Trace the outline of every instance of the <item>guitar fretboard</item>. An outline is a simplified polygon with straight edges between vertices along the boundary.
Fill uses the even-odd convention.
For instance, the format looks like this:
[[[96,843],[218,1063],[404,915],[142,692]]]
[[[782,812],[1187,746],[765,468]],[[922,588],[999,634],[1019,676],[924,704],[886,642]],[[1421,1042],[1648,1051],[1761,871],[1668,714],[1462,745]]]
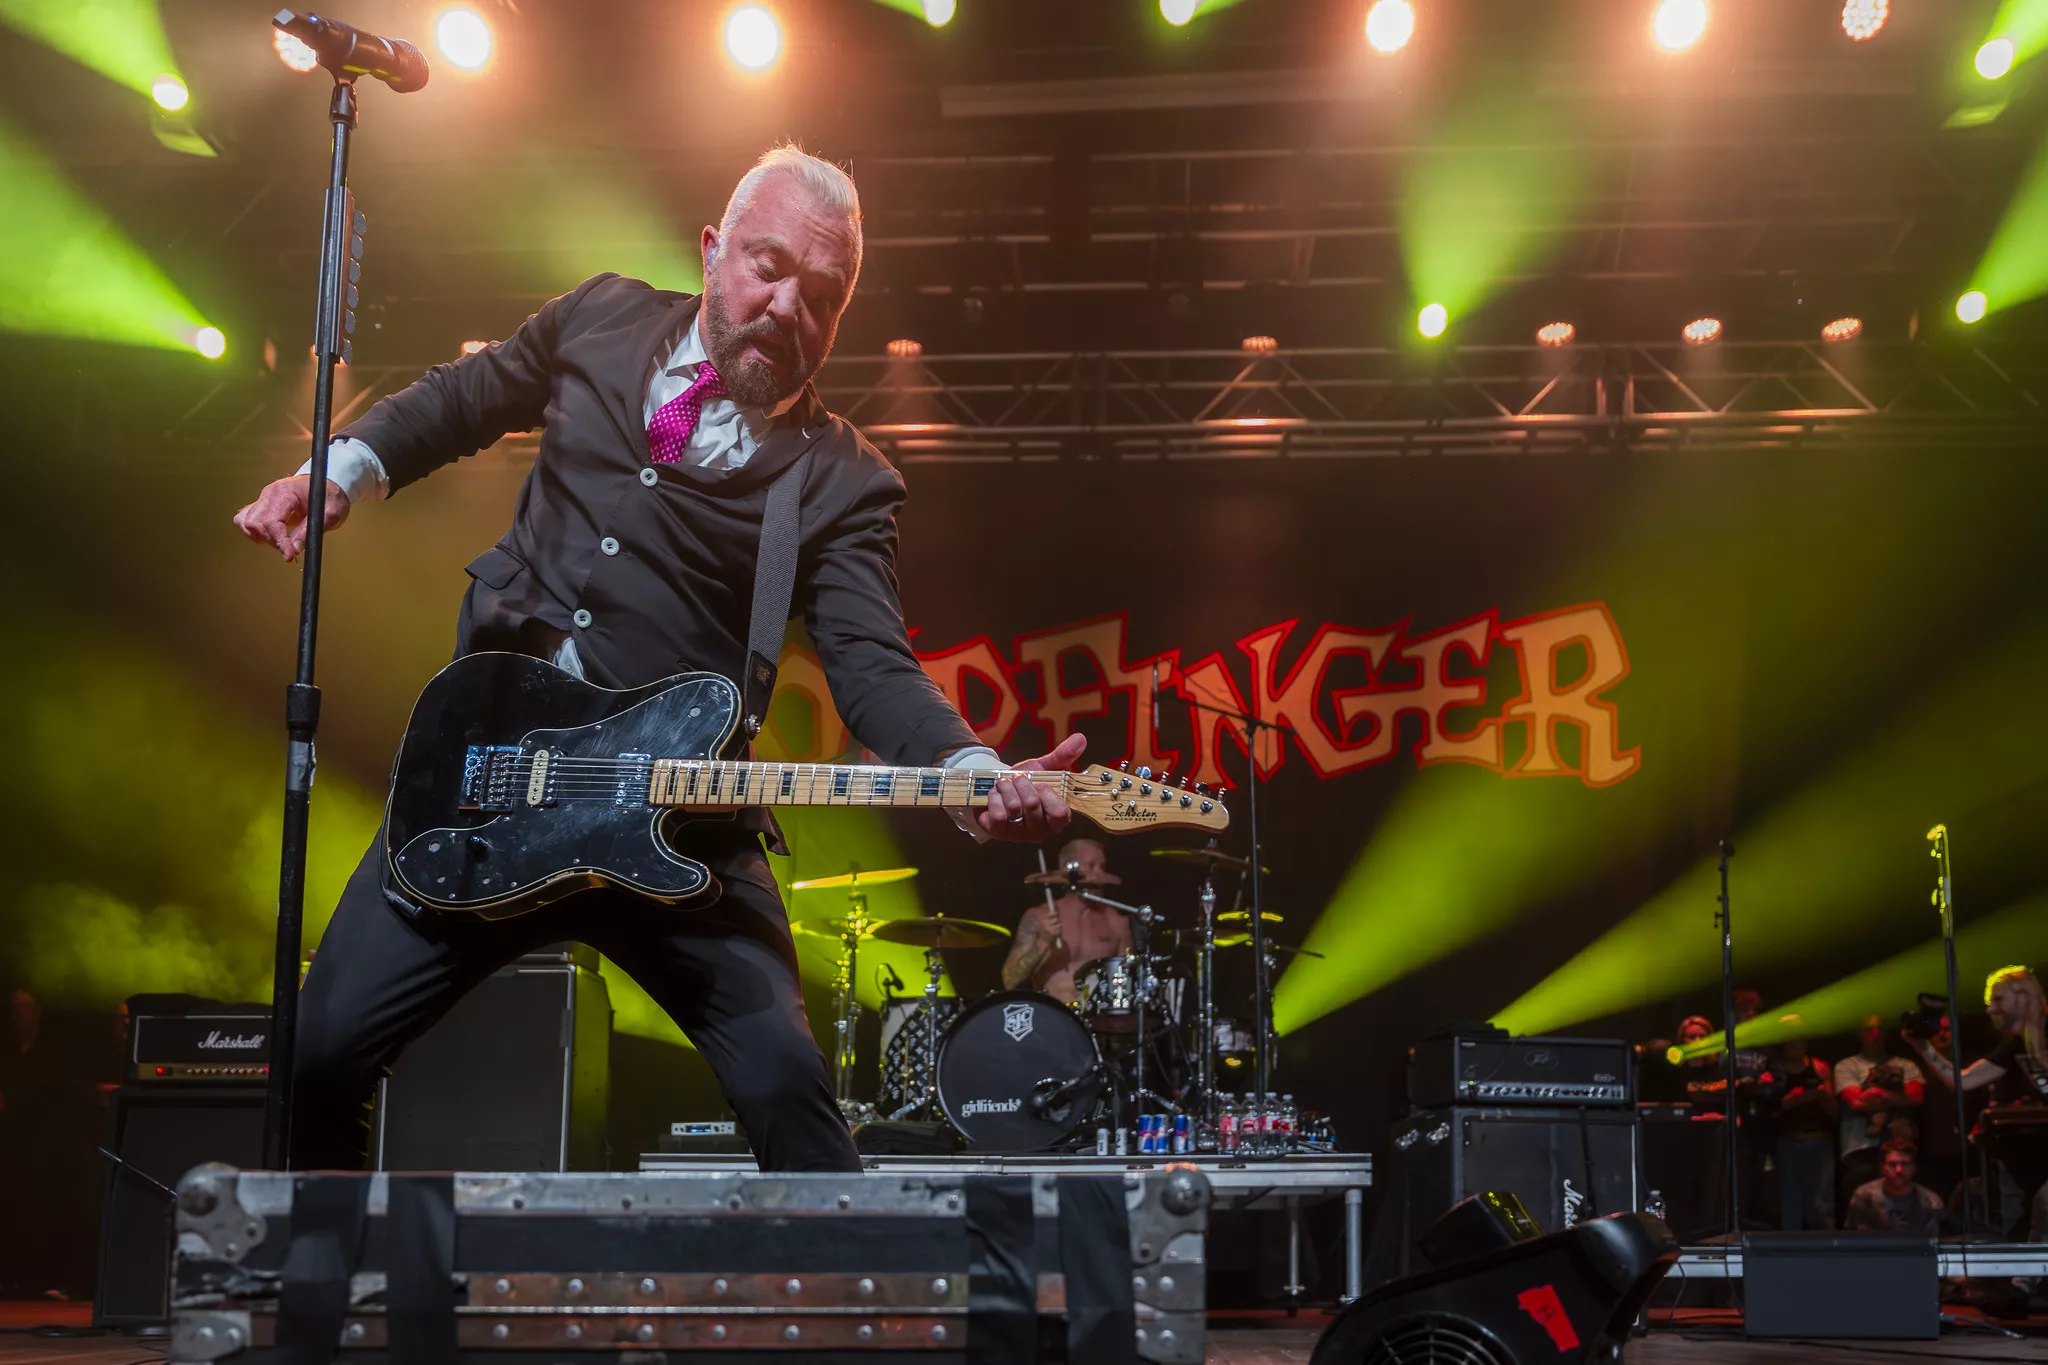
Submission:
[[[652,760],[647,801],[655,806],[870,806],[958,808],[986,806],[990,791],[1001,777],[1016,775],[1066,792],[1071,774],[1063,772],[994,772],[986,770],[671,759]]]

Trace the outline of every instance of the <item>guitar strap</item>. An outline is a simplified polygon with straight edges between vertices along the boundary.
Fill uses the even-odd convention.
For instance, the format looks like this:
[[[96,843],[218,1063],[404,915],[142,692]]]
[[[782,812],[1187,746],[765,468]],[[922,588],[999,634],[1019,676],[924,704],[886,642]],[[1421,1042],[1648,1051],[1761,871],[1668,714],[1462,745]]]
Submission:
[[[750,740],[757,735],[765,719],[778,672],[780,654],[789,618],[798,555],[800,492],[814,446],[803,453],[769,485],[763,517],[749,630],[749,654],[742,688],[744,727]]]

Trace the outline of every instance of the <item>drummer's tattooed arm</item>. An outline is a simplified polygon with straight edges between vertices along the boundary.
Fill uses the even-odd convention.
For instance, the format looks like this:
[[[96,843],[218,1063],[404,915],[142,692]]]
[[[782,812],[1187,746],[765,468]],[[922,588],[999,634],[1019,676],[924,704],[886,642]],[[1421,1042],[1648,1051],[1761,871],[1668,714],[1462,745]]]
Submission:
[[[1002,967],[1001,977],[1005,989],[1017,989],[1030,981],[1038,969],[1055,947],[1055,936],[1042,909],[1034,905],[1024,916]]]

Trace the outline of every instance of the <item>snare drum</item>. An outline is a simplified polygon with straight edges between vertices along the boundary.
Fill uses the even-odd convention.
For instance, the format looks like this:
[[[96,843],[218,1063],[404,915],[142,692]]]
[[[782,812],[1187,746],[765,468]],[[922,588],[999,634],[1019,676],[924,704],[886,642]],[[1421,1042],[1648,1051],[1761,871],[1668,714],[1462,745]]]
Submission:
[[[1136,1031],[1141,1001],[1148,1035],[1171,1029],[1177,1022],[1183,983],[1165,973],[1163,960],[1156,958],[1148,965],[1131,953],[1093,960],[1074,971],[1074,978],[1079,996],[1077,1011],[1091,1029],[1104,1033],[1130,1033]]]

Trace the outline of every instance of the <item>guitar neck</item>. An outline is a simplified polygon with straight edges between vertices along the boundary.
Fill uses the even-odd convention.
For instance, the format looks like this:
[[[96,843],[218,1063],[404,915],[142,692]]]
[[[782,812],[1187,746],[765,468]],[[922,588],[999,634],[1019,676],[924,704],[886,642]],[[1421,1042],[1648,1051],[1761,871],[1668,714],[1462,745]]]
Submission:
[[[653,760],[648,790],[649,803],[656,806],[869,806],[955,808],[985,806],[996,782],[1006,776],[1024,776],[1039,784],[1068,792],[1071,774],[1063,772],[1021,772],[959,769],[675,759]]]

